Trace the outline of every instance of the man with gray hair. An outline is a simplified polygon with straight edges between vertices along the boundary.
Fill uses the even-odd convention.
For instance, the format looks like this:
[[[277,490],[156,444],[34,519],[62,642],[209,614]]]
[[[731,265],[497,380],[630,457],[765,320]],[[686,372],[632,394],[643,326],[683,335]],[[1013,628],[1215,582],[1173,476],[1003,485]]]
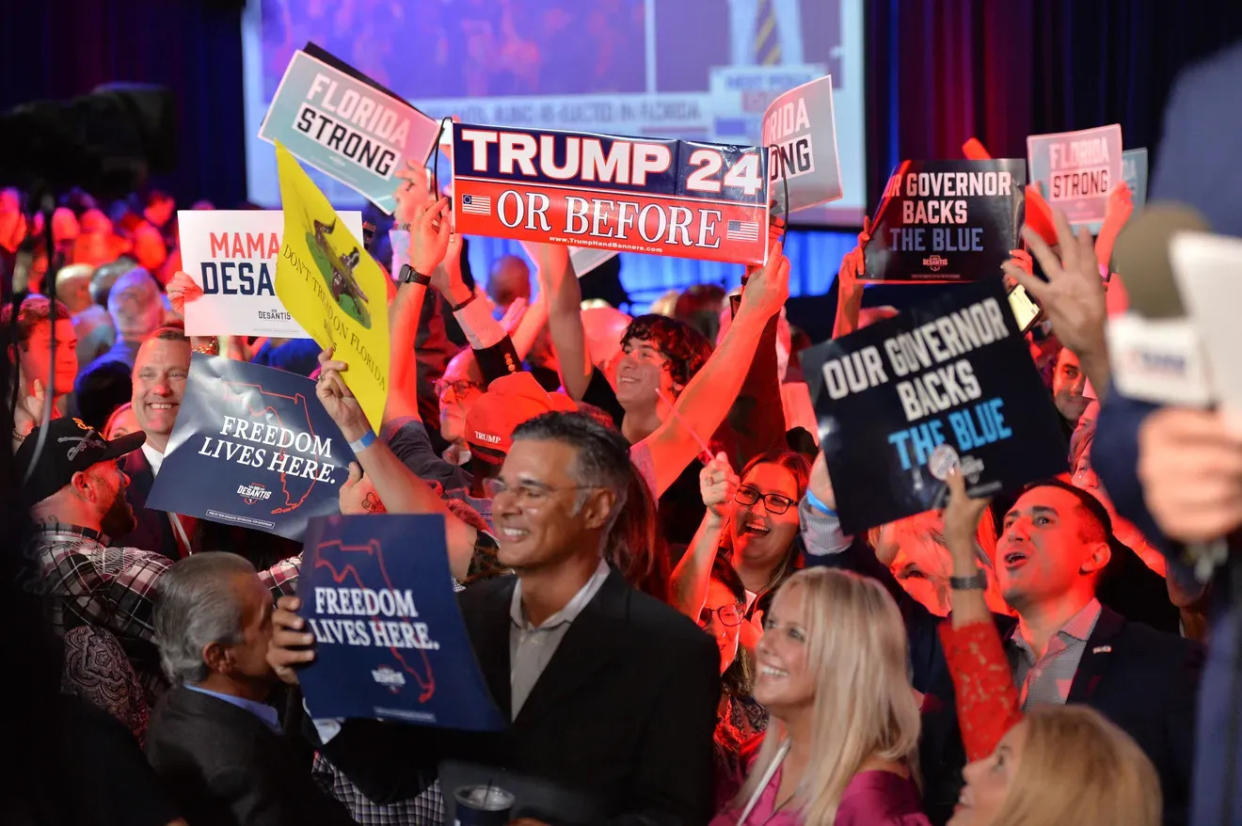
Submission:
[[[177,562],[162,576],[154,623],[162,665],[173,686],[154,712],[146,747],[149,760],[192,824],[353,824],[340,804],[323,794],[311,779],[310,767],[282,736],[276,709],[266,703],[277,681],[265,658],[272,629],[270,595],[253,566],[239,555],[207,551]]]

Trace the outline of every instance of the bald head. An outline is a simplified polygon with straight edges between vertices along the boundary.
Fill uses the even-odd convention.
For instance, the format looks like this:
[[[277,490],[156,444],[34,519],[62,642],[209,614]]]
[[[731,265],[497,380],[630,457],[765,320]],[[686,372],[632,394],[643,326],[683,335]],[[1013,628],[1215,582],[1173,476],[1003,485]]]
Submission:
[[[495,262],[487,283],[487,291],[490,298],[497,306],[506,307],[519,297],[529,300],[531,294],[530,273],[526,262],[518,256],[506,255]]]

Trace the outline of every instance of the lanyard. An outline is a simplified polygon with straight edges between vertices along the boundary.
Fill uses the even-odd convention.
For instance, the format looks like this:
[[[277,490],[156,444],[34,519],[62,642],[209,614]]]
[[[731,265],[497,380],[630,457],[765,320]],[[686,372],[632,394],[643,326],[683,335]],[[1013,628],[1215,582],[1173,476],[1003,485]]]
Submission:
[[[754,809],[763,793],[779,769],[790,748],[790,740],[786,739],[781,745],[772,761],[765,771],[742,812],[737,822],[737,826],[742,826]]]

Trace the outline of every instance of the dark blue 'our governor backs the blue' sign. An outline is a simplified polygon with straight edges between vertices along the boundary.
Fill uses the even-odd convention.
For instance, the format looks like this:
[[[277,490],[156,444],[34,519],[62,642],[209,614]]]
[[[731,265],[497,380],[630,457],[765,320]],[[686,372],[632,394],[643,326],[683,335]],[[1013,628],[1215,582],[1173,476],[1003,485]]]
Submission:
[[[960,466],[971,496],[989,496],[1066,470],[1066,446],[1050,396],[1041,381],[1008,306],[1001,277],[955,287],[933,301],[845,337],[805,350],[801,360],[818,416],[821,440],[843,528],[847,534],[943,506],[947,500],[946,472]]]
[[[299,592],[302,602],[301,614],[315,638],[315,661],[300,673],[299,680],[312,716],[379,718],[468,730],[498,730],[507,725],[487,690],[460,612],[448,565],[443,517],[438,515],[339,515],[312,521],[304,546]]]
[[[338,489],[348,476],[348,465],[355,458],[348,444],[315,395],[315,383],[301,375],[230,359],[193,355],[187,383],[163,462],[147,503],[149,507],[268,532],[301,541],[309,518],[339,512]]]
[[[871,229],[871,237],[864,249],[866,280],[890,282],[959,282],[985,279],[1000,276],[1000,267],[1017,245],[1023,218],[1026,166],[1024,160],[1000,159],[996,160],[904,161],[891,175]]]

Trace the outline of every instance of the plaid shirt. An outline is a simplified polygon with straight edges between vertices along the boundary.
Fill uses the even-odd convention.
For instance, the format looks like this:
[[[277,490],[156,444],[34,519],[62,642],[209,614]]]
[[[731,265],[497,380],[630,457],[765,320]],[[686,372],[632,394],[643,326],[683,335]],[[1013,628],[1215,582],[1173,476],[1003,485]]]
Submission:
[[[50,620],[58,635],[81,624],[90,624],[110,631],[122,641],[137,640],[154,643],[152,618],[158,580],[173,563],[161,554],[132,548],[108,547],[108,537],[94,530],[63,524],[40,525],[26,545],[26,556],[39,576],[29,578],[22,584],[27,590],[47,597]]]
[[[105,629],[115,635],[131,661],[150,703],[168,687],[160,669],[153,627],[153,614],[159,578],[174,563],[163,555],[134,548],[109,547],[107,536],[91,529],[61,524],[45,524],[36,529],[24,548],[30,573],[22,584],[24,589],[44,597],[50,621],[58,636],[83,624]]]
[[[45,597],[50,622],[58,635],[83,624],[104,628],[116,636],[130,658],[150,701],[168,688],[160,669],[152,619],[160,578],[174,563],[162,554],[135,548],[109,546],[107,536],[88,528],[62,524],[45,524],[36,528],[25,548],[29,572],[22,583],[23,589]],[[258,574],[274,597],[295,593],[300,567],[300,557],[289,557]]]

